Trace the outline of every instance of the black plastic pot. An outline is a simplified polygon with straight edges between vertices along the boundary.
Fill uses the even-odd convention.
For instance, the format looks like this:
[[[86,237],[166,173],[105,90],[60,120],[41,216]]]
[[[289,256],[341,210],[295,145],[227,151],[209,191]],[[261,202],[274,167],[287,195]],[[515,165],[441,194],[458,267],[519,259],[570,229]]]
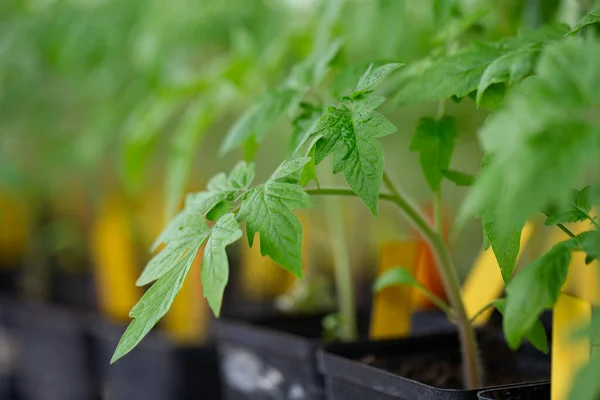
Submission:
[[[515,386],[507,388],[486,390],[479,393],[477,397],[481,400],[547,400],[551,398],[550,382],[541,382],[532,384]]]
[[[38,303],[8,302],[8,313],[9,325],[14,327],[17,351],[16,390],[21,399],[28,400],[82,400],[93,399],[94,394],[87,362],[87,350],[82,319],[76,314]]]
[[[217,320],[216,338],[219,352],[223,384],[224,398],[228,400],[260,400],[285,399],[320,400],[325,398],[323,377],[316,367],[316,349],[324,344],[321,338],[323,332],[322,323],[323,315],[309,316],[280,316],[255,319],[249,324],[230,319]],[[414,333],[425,333],[454,330],[442,314],[435,312],[418,313],[413,320]]]
[[[175,391],[175,358],[172,346],[152,332],[130,353],[115,363],[111,365],[110,360],[120,338],[125,330],[124,326],[113,324],[97,316],[92,316],[90,320],[90,335],[93,358],[93,364],[94,374],[97,378],[96,384],[98,392],[105,398],[116,400],[163,400],[170,399]]]
[[[318,352],[319,369],[325,376],[327,396],[331,400],[425,400],[476,400],[478,392],[488,388],[481,388],[473,390],[449,389],[426,384],[401,376],[390,371],[412,374],[411,369],[415,363],[423,371],[417,372],[423,376],[429,375],[436,378],[458,374],[458,384],[460,384],[460,348],[457,333],[438,334],[397,340],[331,345]],[[480,331],[477,336],[482,349],[482,358],[488,370],[500,369],[512,372],[517,380],[538,381],[550,377],[550,359],[529,346],[523,346],[519,352],[514,353],[510,351],[500,334],[495,331]],[[504,377],[498,387],[514,386],[521,382],[509,382],[512,378]],[[494,355],[486,354],[486,349],[494,349]]]
[[[110,360],[119,340],[126,327],[112,323],[94,315],[90,324],[90,338],[92,343],[95,374],[98,378],[96,385],[103,398],[114,400],[220,400],[220,385],[216,350],[212,346],[200,347],[178,347],[156,332],[151,332],[135,349],[114,364],[110,365]]]
[[[9,324],[7,310],[9,307],[9,301],[5,298],[0,298],[0,399],[6,399],[10,400],[17,399],[15,391],[15,384],[16,349],[15,332]]]

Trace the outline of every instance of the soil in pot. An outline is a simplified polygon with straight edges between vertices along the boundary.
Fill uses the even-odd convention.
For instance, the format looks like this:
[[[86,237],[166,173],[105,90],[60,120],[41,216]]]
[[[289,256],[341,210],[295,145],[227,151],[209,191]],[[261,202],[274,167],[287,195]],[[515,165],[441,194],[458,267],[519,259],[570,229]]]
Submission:
[[[477,394],[482,388],[475,390],[462,390],[461,369],[461,356],[457,333],[447,333],[397,340],[335,345],[329,346],[326,350],[319,353],[319,368],[325,375],[328,395],[331,400],[356,400],[360,399],[381,400],[401,399],[405,400],[422,399],[466,400],[477,399]],[[525,345],[516,353],[509,350],[500,332],[487,330],[478,332],[482,360],[487,369],[486,388],[497,385],[510,385],[547,379],[550,375],[550,359],[529,345]]]
[[[438,388],[459,390],[463,388],[462,377],[462,367],[460,354],[454,351],[443,353],[436,352],[412,355],[402,359],[379,357],[368,355],[359,361],[393,373],[400,376]],[[479,343],[482,362],[486,373],[485,378],[486,386],[498,386],[543,380],[549,377],[549,365],[538,360],[531,362],[526,358],[521,358],[519,353],[512,352],[503,341],[491,335],[484,335]]]

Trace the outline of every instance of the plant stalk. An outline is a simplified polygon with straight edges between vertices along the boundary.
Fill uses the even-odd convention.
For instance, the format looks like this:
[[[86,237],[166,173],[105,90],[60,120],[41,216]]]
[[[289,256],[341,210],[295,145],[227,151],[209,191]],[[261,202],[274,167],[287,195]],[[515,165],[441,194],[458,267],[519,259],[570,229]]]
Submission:
[[[392,194],[379,194],[380,199],[394,202],[428,242],[433,250],[437,260],[437,265],[445,287],[450,303],[454,310],[459,331],[459,336],[463,354],[463,370],[466,388],[476,388],[481,387],[481,373],[478,348],[474,330],[468,319],[460,293],[460,282],[448,249],[441,236],[436,233],[427,221],[416,208],[405,199],[395,188],[388,175],[384,173],[383,181]],[[324,188],[315,190],[307,190],[308,195],[330,195],[357,196],[351,190],[343,189],[331,189]]]
[[[354,290],[353,277],[346,234],[339,200],[334,198],[326,198],[326,203],[328,222],[331,235],[331,242],[334,261],[334,268],[337,298],[338,308],[340,317],[339,336],[342,341],[354,341],[358,338],[356,322],[356,312]]]

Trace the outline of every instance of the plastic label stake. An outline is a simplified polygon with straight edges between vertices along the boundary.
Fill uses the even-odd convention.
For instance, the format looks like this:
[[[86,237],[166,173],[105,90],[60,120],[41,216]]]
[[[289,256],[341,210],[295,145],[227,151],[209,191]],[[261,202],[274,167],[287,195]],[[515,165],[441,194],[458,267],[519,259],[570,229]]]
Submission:
[[[478,312],[501,295],[505,285],[502,277],[498,263],[491,247],[487,250],[481,251],[463,285],[461,292],[467,314],[471,319]],[[520,251],[517,259],[517,263],[532,236],[534,229],[533,223],[529,222],[524,227],[521,235],[520,246]],[[489,319],[494,309],[490,309],[478,316],[474,323],[477,326],[484,325]]]
[[[551,400],[563,400],[567,399],[574,378],[579,369],[590,360],[590,342],[588,337],[575,338],[576,329],[586,327],[590,323],[592,307],[589,302],[562,293],[553,310],[552,368],[551,373],[552,380],[551,385]]]
[[[413,313],[413,287],[396,285],[385,289],[373,295],[372,314],[370,328],[370,339],[384,339],[404,337],[410,333],[412,311]],[[391,268],[402,267],[409,270],[414,275],[418,258],[416,241],[396,241],[385,243],[381,248],[377,275],[380,276]]]
[[[120,321],[129,321],[129,312],[141,296],[140,290],[135,285],[137,275],[135,249],[128,222],[128,211],[125,207],[125,203],[119,199],[113,198],[104,204],[95,224],[92,236],[92,251],[93,255],[99,307],[101,311],[110,318]]]

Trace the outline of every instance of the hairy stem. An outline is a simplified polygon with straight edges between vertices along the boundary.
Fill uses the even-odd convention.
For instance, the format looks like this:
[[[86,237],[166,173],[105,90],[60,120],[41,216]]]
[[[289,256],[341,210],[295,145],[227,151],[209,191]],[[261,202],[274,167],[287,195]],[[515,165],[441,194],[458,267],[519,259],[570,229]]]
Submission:
[[[451,305],[455,311],[461,345],[463,352],[463,373],[467,388],[476,388],[481,386],[481,376],[478,347],[474,331],[466,312],[460,293],[460,282],[449,251],[443,240],[441,235],[436,233],[421,214],[395,187],[388,175],[384,173],[383,181],[394,197],[394,201],[426,240],[428,241],[433,250],[437,260],[438,271],[440,274]]]
[[[352,275],[352,270],[349,255],[346,233],[343,224],[343,220],[339,200],[329,197],[326,201],[327,213],[331,237],[332,251],[334,259],[334,267],[336,288],[340,320],[339,335],[341,340],[348,341],[353,341],[357,339],[356,315],[354,289]]]
[[[435,229],[438,234],[443,236],[443,222],[442,205],[441,186],[436,193],[435,191],[434,197],[434,213]]]
[[[392,194],[379,194],[380,199],[393,202],[398,206],[413,225],[419,230],[421,234],[429,243],[435,254],[439,271],[449,298],[450,304],[454,310],[459,330],[459,334],[463,355],[463,368],[466,388],[473,388],[481,387],[481,378],[478,348],[473,328],[468,319],[460,293],[460,283],[449,252],[440,235],[437,234],[415,206],[409,203],[403,195],[395,188],[388,175],[384,173],[384,182]],[[330,188],[323,188],[315,190],[307,190],[308,195],[329,195],[356,196],[351,190]]]

